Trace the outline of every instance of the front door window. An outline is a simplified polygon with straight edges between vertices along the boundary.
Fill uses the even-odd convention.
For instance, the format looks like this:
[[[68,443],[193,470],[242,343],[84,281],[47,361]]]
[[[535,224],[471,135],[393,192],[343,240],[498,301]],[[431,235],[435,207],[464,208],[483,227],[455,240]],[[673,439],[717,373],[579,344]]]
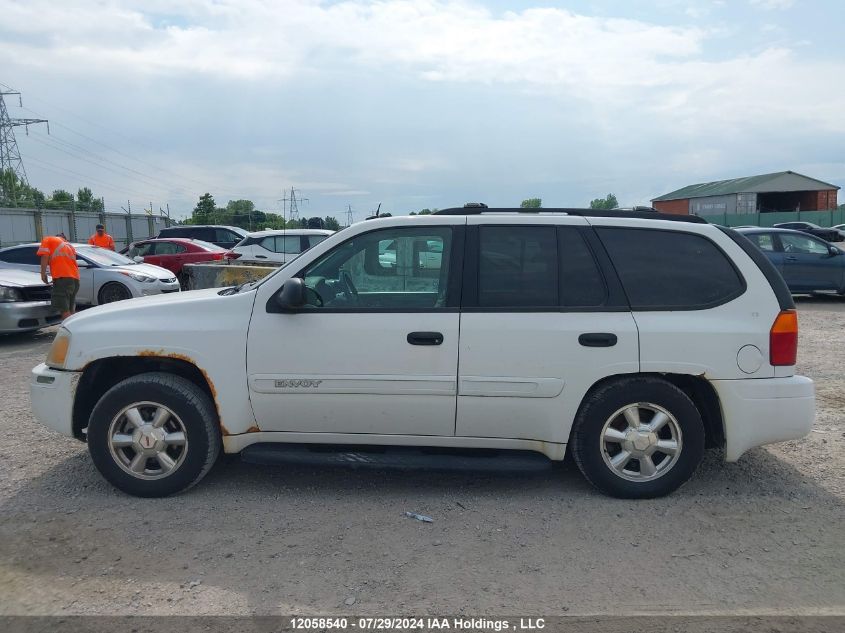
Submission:
[[[392,228],[375,231],[354,237],[328,253],[300,273],[308,289],[308,306],[317,309],[339,309],[348,310],[433,309],[446,307],[452,232],[447,226],[426,228]]]

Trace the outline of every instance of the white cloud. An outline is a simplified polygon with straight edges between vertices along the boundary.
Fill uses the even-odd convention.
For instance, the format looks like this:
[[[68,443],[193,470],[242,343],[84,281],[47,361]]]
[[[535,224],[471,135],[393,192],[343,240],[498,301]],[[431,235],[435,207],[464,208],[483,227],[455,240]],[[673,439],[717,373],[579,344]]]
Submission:
[[[750,0],[751,4],[760,8],[768,10],[782,10],[790,8],[795,4],[795,0]]]

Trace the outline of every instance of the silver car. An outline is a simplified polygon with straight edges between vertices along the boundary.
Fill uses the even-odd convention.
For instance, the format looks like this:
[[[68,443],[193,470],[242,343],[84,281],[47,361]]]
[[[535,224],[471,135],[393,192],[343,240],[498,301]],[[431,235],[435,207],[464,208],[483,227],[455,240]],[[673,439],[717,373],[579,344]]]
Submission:
[[[157,266],[136,262],[118,253],[86,244],[72,244],[76,251],[80,275],[80,286],[76,300],[79,305],[92,306],[137,297],[180,291],[180,285],[171,271]],[[40,259],[36,254],[40,244],[34,243],[0,249],[0,269],[17,269],[40,272]]]
[[[39,274],[24,270],[0,269],[0,334],[32,331],[61,322],[60,313],[50,305],[50,287],[43,283]]]

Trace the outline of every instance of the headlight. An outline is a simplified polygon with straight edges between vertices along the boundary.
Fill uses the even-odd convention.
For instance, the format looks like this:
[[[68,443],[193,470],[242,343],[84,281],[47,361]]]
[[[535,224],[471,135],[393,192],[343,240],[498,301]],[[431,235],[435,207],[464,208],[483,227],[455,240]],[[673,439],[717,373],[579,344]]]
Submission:
[[[60,328],[53,342],[49,351],[45,362],[49,366],[56,369],[64,369],[70,341],[70,332],[64,328]]]
[[[23,301],[24,299],[22,292],[18,289],[4,286],[0,286],[0,303],[10,302],[14,302]]]
[[[135,273],[126,271],[121,271],[121,273],[134,279],[135,281],[147,283],[151,283],[155,281],[156,278],[145,275],[139,273]]]

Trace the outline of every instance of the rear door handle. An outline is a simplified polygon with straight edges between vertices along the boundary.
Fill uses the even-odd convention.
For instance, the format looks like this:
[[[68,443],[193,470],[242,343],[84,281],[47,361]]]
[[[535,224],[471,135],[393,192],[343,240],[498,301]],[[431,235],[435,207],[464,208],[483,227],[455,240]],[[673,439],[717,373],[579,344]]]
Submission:
[[[584,333],[579,336],[578,341],[582,346],[591,347],[609,347],[614,346],[617,342],[617,336],[612,333]]]
[[[785,261],[792,262],[793,262],[797,261],[797,257],[793,256],[787,256],[786,258],[785,256]]]
[[[412,345],[441,345],[444,339],[443,334],[438,332],[412,332],[407,335],[407,342]]]

